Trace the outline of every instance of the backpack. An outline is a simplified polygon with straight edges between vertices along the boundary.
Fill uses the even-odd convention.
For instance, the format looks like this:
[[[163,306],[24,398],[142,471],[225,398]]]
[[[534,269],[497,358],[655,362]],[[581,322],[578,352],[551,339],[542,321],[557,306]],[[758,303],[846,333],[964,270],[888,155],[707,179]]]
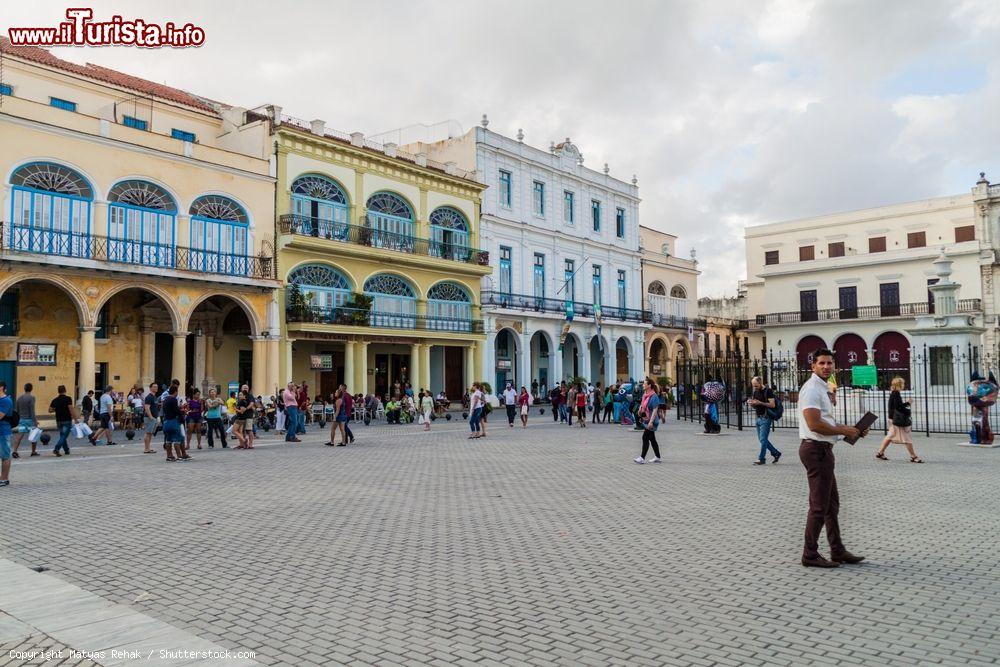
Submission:
[[[19,414],[15,409],[8,414],[4,416],[3,420],[10,425],[11,428],[13,429],[18,427],[20,420]]]
[[[768,418],[774,421],[779,421],[782,417],[784,408],[782,400],[779,396],[775,395],[774,397],[775,405],[773,408],[767,408],[766,413]]]

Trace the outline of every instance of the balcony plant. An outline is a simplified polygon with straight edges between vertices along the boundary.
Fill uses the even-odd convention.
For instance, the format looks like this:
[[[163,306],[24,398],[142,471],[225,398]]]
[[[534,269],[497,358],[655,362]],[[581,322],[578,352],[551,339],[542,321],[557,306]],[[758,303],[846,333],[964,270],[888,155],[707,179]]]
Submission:
[[[478,265],[485,266],[489,266],[489,252],[484,250],[478,250],[476,256],[476,258]]]
[[[289,321],[298,322],[308,322],[311,318],[311,309],[308,301],[301,291],[300,286],[294,283],[288,286],[286,310],[289,316]]]
[[[373,303],[373,298],[361,292],[353,292],[350,300],[345,304],[345,308],[350,319],[350,324],[358,326],[369,326],[371,310]]]

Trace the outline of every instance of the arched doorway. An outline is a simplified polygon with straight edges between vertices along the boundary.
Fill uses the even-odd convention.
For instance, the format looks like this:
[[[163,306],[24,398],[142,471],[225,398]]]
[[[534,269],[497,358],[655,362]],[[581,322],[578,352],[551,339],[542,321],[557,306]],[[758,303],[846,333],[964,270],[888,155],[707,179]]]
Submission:
[[[564,341],[562,352],[562,378],[559,380],[568,380],[579,376],[581,369],[581,356],[582,346],[578,337],[574,333],[569,333]]]
[[[587,379],[596,384],[599,382],[603,384],[607,376],[605,361],[608,357],[607,343],[601,336],[594,335],[589,342],[590,366],[590,373],[591,377]]]
[[[552,347],[550,337],[543,331],[539,330],[534,333],[530,341],[531,369],[531,388],[537,381],[538,386],[537,390],[539,394],[544,394],[558,378],[556,378],[552,364],[553,358],[551,354]]]
[[[672,376],[672,373],[669,368],[669,359],[666,346],[662,338],[657,337],[652,340],[649,347],[648,364],[649,376],[654,377]]]
[[[901,332],[889,331],[881,334],[875,338],[873,345],[874,360],[879,372],[879,385],[887,387],[893,377],[902,377],[910,388],[910,342]]]
[[[813,353],[818,349],[826,347],[825,341],[817,335],[807,335],[800,340],[796,347],[796,357],[797,363],[800,373],[809,373],[813,359]]]
[[[258,334],[248,306],[235,298],[224,295],[214,295],[198,303],[189,319],[186,346],[186,366],[187,386],[197,387],[205,395],[210,387],[217,387],[222,395],[227,395],[235,387],[247,384],[256,394],[271,395],[277,388],[258,386],[260,380],[254,383],[254,364],[265,364],[264,359],[255,359],[252,338]],[[256,375],[263,377],[263,365]],[[341,355],[341,369],[344,362]]]
[[[616,342],[615,350],[616,360],[616,381],[621,382],[632,379],[631,368],[631,361],[632,357],[631,350],[631,346],[627,338],[623,337],[619,337]]]
[[[517,337],[514,332],[506,327],[496,334],[494,349],[495,353],[495,379],[494,392],[498,394],[502,392],[507,382],[511,382],[515,388],[519,388],[517,373],[517,362],[519,353]]]
[[[857,365],[864,365],[868,363],[868,356],[865,342],[858,334],[848,333],[838,337],[834,343],[834,355],[837,372],[837,381],[839,386],[846,386],[851,384],[851,367]]]

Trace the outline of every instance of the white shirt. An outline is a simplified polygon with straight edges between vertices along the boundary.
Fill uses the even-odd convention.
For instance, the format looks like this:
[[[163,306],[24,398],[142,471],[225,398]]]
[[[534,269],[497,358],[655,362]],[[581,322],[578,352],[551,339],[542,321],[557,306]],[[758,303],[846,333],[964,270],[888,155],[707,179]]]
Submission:
[[[517,397],[517,392],[513,388],[509,388],[504,391],[503,397],[504,396],[505,405],[516,405]]]
[[[105,392],[101,397],[99,404],[99,414],[112,414],[114,402],[113,398],[110,392]]]
[[[477,390],[472,393],[470,400],[470,411],[475,409],[478,407],[482,407],[483,403],[483,395],[481,391]]]
[[[804,410],[810,408],[820,409],[821,420],[832,426],[836,426],[836,421],[833,416],[833,406],[829,396],[827,383],[814,373],[801,387],[798,398],[798,407],[800,412],[799,427],[799,435],[801,439],[805,439],[830,442],[836,440],[836,436],[821,435],[810,430],[807,425],[804,415]]]

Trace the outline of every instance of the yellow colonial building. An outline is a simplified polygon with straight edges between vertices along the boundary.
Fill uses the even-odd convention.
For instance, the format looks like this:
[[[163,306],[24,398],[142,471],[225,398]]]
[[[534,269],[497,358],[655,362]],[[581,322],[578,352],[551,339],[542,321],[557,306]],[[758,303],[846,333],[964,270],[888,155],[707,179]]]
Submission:
[[[257,393],[272,393],[278,382],[280,328],[276,298],[279,291],[273,252],[274,179],[271,175],[268,118],[105,68],[63,61],[40,47],[14,47],[0,38],[4,62],[0,93],[0,173],[3,177],[0,260],[0,376],[19,391],[24,382],[34,382],[40,405],[46,405],[61,383],[76,395],[111,384],[116,390],[176,378],[201,388],[248,381]]]
[[[323,120],[307,122],[281,115],[280,106],[263,109],[271,119],[277,166],[278,275],[287,284],[280,301],[284,314],[282,379],[308,380],[313,392],[327,394],[344,381],[352,391],[386,393],[397,383],[444,392],[456,399],[474,379],[481,379],[481,344],[485,341],[479,299],[481,278],[491,272],[488,254],[478,250],[480,197],[484,186],[452,164],[435,164],[422,155],[405,154],[392,144],[381,145],[365,140],[361,133],[343,134],[327,129]]]

